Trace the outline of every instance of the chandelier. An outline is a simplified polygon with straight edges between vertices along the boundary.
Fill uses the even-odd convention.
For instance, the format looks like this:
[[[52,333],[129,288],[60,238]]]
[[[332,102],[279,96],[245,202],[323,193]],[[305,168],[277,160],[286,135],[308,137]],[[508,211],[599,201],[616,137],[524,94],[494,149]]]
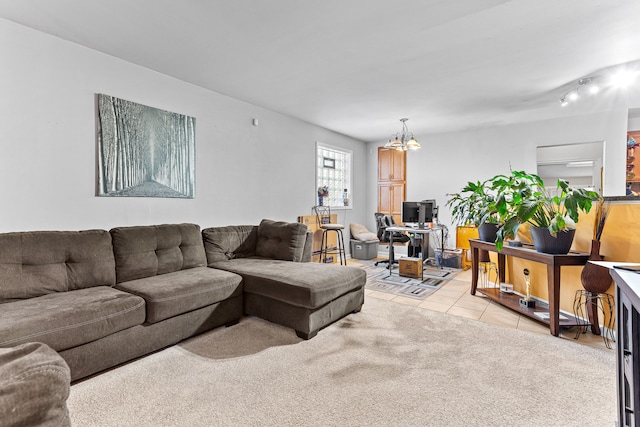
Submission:
[[[416,150],[421,148],[420,144],[417,142],[412,133],[409,132],[406,122],[409,118],[401,118],[402,126],[403,126],[402,131],[397,133],[391,137],[384,147],[394,149],[400,151],[412,150]]]

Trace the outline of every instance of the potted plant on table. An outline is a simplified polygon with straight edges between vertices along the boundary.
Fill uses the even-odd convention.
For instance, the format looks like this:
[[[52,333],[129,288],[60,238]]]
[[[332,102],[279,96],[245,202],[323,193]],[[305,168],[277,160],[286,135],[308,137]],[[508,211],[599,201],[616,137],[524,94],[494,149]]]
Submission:
[[[474,227],[478,229],[479,238],[484,241],[495,242],[499,225],[499,219],[496,204],[496,198],[491,189],[491,181],[478,182],[468,182],[466,186],[458,193],[448,194],[449,198],[445,204],[451,208],[451,214],[453,221],[463,227]],[[489,260],[489,254],[485,251],[481,251],[479,257],[481,262],[485,262]]]
[[[466,186],[458,193],[448,194],[449,198],[445,204],[451,208],[451,215],[453,220],[460,225],[465,226],[473,226],[478,228],[482,240],[489,241],[494,241],[499,219],[496,204],[496,197],[491,191],[490,181],[478,182],[468,182]],[[483,236],[483,225],[488,224],[486,235]],[[493,237],[491,237],[491,229],[493,229]]]
[[[586,189],[570,187],[569,182],[563,179],[558,180],[557,190],[553,191],[546,188],[543,181],[538,175],[527,173],[523,171],[512,171],[510,176],[500,175],[493,178],[493,188],[498,194],[496,206],[503,223],[497,233],[496,246],[498,250],[502,249],[504,240],[515,236],[521,224],[528,222],[531,226],[530,231],[535,248],[539,252],[555,254],[565,254],[569,252],[575,233],[575,229],[580,211],[589,212],[594,201],[599,200],[600,196],[594,191]]]

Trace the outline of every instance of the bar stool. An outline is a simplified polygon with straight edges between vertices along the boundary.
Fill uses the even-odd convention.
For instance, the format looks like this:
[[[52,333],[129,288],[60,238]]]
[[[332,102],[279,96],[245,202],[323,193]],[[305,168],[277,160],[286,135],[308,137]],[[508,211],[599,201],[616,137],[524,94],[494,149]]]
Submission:
[[[337,254],[339,256],[341,265],[347,265],[343,234],[344,225],[335,223],[331,223],[331,212],[329,206],[314,206],[318,228],[323,231],[320,252],[320,263],[327,263],[327,255]],[[336,232],[336,238],[337,246],[329,247],[328,242],[328,236],[329,232]]]

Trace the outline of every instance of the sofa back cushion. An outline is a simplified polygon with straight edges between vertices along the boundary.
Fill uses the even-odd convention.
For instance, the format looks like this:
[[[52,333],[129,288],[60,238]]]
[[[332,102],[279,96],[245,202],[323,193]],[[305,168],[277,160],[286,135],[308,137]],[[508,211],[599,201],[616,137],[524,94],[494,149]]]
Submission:
[[[256,256],[272,259],[298,262],[302,261],[307,235],[307,225],[300,223],[291,223],[275,221],[263,219],[258,227],[258,235],[256,249]]]
[[[110,230],[115,258],[116,283],[163,274],[190,268],[206,266],[206,258],[199,225],[194,224],[163,224],[163,225],[120,227]]]
[[[213,227],[204,229],[202,232],[208,265],[220,261],[225,261],[236,258],[246,258],[255,256],[258,232],[258,227],[253,225],[241,225],[237,226]]]
[[[31,298],[57,292],[61,292],[97,286],[113,286],[115,282],[115,266],[110,234],[104,230],[87,230],[85,231],[41,231],[8,233],[0,234],[0,303],[16,300]]]

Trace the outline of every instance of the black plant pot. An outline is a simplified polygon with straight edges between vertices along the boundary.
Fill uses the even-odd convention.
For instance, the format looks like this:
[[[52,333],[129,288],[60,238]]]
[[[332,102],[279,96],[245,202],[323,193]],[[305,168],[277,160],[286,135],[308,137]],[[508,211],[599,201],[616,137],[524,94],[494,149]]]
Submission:
[[[538,252],[550,254],[567,254],[570,250],[575,234],[575,229],[557,232],[555,237],[551,234],[547,228],[542,228],[531,226],[530,230],[534,246]]]
[[[478,227],[478,231],[480,240],[488,242],[495,242],[497,236],[497,232],[499,228],[499,225],[495,223],[488,223],[486,222]]]
[[[499,228],[499,225],[495,223],[488,223],[486,222],[478,227],[479,239],[483,241],[490,242],[494,243],[497,237],[497,232]],[[479,262],[489,262],[490,260],[488,251],[480,250],[479,253]]]

